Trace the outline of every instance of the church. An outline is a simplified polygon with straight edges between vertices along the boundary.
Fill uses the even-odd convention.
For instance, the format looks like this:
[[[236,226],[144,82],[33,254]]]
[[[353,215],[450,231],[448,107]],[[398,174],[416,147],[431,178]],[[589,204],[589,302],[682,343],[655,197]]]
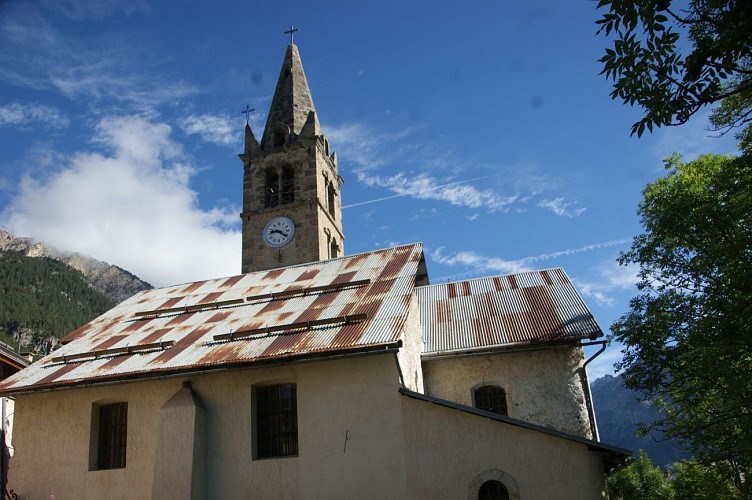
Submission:
[[[589,389],[583,346],[604,335],[564,271],[560,268],[431,285],[421,243],[346,256],[338,160],[321,128],[296,44],[288,44],[265,127],[259,141],[247,122],[243,153],[242,274],[140,292],[65,337],[61,348],[0,383],[0,395],[15,398],[14,451],[7,484],[20,498],[143,499],[588,499],[605,498],[605,473],[624,462],[629,452],[600,442]]]

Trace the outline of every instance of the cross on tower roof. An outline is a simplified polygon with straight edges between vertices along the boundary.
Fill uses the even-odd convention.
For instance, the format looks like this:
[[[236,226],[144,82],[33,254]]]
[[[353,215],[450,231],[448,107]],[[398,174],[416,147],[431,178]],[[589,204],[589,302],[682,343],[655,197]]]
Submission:
[[[292,25],[291,25],[289,30],[285,31],[284,34],[289,34],[290,36],[290,44],[293,44],[293,35],[294,33],[299,31],[299,28],[297,28]]]
[[[249,107],[251,106],[247,105],[245,111],[244,109],[241,113],[245,115],[246,117],[247,126],[249,123],[249,119],[251,111],[252,112],[256,110]]]

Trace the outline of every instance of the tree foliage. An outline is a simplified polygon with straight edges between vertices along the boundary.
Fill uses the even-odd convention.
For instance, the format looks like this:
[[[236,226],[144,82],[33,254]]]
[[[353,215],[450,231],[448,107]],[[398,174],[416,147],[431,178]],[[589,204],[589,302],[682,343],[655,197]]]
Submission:
[[[82,325],[111,308],[114,304],[100,293],[90,287],[80,272],[56,260],[45,257],[27,257],[19,253],[0,251],[0,336],[11,344],[17,342],[24,331],[29,332],[28,342],[32,348],[37,348],[49,338],[59,338]]]
[[[745,498],[750,496],[748,479],[752,470],[752,158],[746,157],[704,156],[686,164],[677,155],[665,161],[669,174],[646,186],[639,210],[645,233],[634,238],[631,249],[619,257],[622,265],[639,264],[639,294],[630,303],[630,311],[613,324],[611,337],[624,344],[624,360],[616,366],[624,369],[625,386],[641,391],[665,407],[664,418],[650,427],[685,444],[702,464],[727,463],[731,479]]]
[[[601,60],[606,77],[615,81],[611,97],[643,108],[645,116],[632,126],[632,133],[641,136],[646,129],[652,131],[654,127],[683,124],[706,104],[723,103],[713,114],[713,123],[720,129],[748,125],[752,116],[752,2],[746,0],[599,0],[598,8],[605,11],[597,23],[598,31],[614,41]]]
[[[673,498],[684,500],[732,500],[738,498],[734,485],[727,479],[729,475],[728,464],[722,463],[706,466],[695,461],[691,460],[676,463],[672,467],[673,476],[670,482]]]
[[[640,449],[638,457],[629,465],[610,475],[607,479],[607,486],[609,497],[613,500],[667,500],[671,498],[671,490],[660,468],[653,465],[646,453]]]
[[[675,463],[669,469],[667,478],[659,467],[654,465],[644,450],[640,450],[638,456],[628,465],[610,474],[607,479],[607,489],[611,500],[652,500],[656,499],[697,500],[734,500],[741,497],[729,477],[728,463],[705,465],[693,460],[687,460]]]

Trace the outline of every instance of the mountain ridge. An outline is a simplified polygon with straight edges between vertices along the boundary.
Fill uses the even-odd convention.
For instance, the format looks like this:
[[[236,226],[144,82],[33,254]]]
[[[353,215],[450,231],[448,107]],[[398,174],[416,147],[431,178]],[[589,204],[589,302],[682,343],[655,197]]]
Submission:
[[[154,288],[151,284],[139,278],[125,269],[77,252],[61,251],[52,246],[28,237],[18,237],[0,228],[0,250],[18,252],[28,257],[49,257],[62,262],[82,273],[91,287],[98,291],[115,303],[119,303],[140,291]]]
[[[629,450],[636,456],[639,450],[644,450],[654,464],[664,469],[678,460],[690,458],[691,454],[681,449],[679,444],[665,439],[660,435],[637,436],[637,431],[640,424],[646,424],[660,419],[661,415],[656,407],[639,393],[624,387],[623,378],[621,374],[616,376],[606,375],[593,381],[590,386],[601,441]]]

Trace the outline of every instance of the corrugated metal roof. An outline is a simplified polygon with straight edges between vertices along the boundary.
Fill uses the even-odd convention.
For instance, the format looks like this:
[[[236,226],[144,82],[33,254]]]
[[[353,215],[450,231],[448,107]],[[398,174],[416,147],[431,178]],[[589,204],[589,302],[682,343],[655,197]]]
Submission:
[[[339,352],[348,352],[393,345],[400,340],[415,282],[423,257],[422,244],[414,244],[308,264],[180,285],[141,292],[67,336],[64,347],[0,383],[0,391],[8,393],[140,376],[157,372],[173,373]]]
[[[428,356],[461,351],[523,344],[552,342],[601,337],[603,333],[564,271],[555,269],[484,278],[452,283],[431,285],[415,288],[419,299],[424,346],[423,353]]]

